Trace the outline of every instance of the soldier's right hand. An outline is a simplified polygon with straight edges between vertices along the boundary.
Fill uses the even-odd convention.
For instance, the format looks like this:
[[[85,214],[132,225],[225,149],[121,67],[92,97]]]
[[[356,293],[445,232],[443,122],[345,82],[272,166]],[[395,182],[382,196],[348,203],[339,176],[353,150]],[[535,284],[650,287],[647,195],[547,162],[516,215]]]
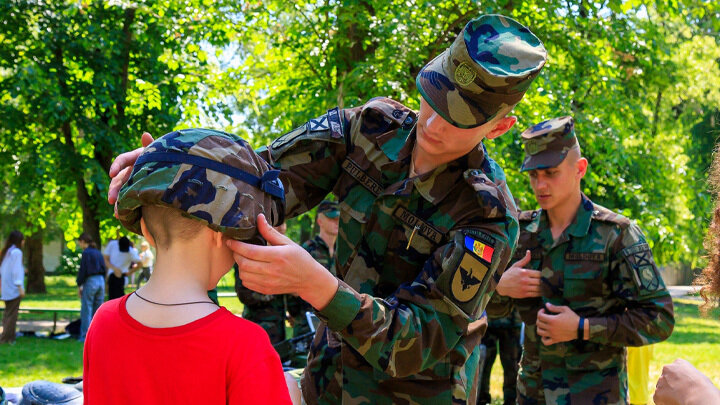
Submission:
[[[122,186],[127,180],[131,174],[132,168],[137,159],[148,145],[154,141],[153,137],[148,133],[146,132],[142,134],[141,141],[143,147],[122,154],[115,158],[111,166],[109,173],[111,180],[110,186],[108,192],[108,202],[111,204],[115,204],[120,190]]]
[[[527,250],[525,256],[520,260],[516,262],[504,271],[496,288],[497,293],[501,295],[517,299],[535,297],[540,297],[541,293],[540,284],[541,272],[537,270],[523,268],[528,265],[531,259],[531,255],[530,250]]]

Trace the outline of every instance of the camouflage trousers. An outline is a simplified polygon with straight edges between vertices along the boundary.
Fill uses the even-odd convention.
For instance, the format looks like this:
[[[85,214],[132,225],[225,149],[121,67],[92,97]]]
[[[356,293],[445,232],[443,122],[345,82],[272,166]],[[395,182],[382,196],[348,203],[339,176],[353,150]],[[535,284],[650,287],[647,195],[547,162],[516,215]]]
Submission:
[[[613,348],[589,342],[578,342],[574,341],[544,346],[537,335],[535,325],[528,325],[525,329],[525,338],[517,383],[517,405],[583,405],[587,404],[628,405],[628,383],[624,352],[625,348]],[[586,357],[591,353],[604,359],[602,364],[596,364],[591,367],[576,360]]]

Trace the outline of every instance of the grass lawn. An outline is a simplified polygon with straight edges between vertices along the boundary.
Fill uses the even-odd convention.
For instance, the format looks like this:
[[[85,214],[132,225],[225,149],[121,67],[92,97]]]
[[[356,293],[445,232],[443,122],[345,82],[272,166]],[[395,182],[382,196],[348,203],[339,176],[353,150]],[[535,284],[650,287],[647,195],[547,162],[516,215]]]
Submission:
[[[655,346],[650,372],[650,379],[653,391],[663,365],[670,363],[677,358],[685,358],[710,378],[720,388],[720,313],[716,308],[707,319],[700,316],[697,302],[692,300],[675,300],[676,327],[670,339]],[[80,376],[82,372],[82,345],[74,340],[54,340],[30,337],[21,337],[14,346],[0,345],[0,385],[7,387],[20,386],[30,381],[38,379],[60,382],[62,378],[70,376]],[[46,280],[48,295],[30,295],[20,304],[24,307],[34,307],[81,308],[73,277],[67,276],[47,276]],[[491,389],[495,404],[502,404],[502,372],[500,363],[497,359],[492,370]],[[220,303],[234,313],[238,314],[242,313],[242,304],[234,297],[220,297]],[[218,292],[233,292],[234,279],[229,273],[220,281]],[[20,319],[49,319],[50,314],[23,314]]]

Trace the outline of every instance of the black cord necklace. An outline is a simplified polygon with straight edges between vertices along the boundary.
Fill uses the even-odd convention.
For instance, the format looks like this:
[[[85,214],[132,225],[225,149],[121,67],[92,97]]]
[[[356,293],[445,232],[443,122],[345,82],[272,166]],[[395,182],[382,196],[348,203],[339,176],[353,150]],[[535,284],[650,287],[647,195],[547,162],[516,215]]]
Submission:
[[[170,304],[164,303],[160,303],[149,300],[143,297],[138,294],[137,290],[133,292],[137,297],[149,303],[162,306],[177,306],[181,305],[200,304],[209,304],[218,305],[213,302],[211,301],[198,301],[179,303],[174,303]]]

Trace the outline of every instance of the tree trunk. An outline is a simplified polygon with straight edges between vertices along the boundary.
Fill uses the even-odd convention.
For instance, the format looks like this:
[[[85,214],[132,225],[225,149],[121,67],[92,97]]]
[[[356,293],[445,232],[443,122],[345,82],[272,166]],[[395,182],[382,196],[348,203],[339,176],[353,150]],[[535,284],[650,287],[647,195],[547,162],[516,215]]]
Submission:
[[[27,293],[47,293],[44,281],[45,271],[43,264],[43,230],[38,230],[29,236],[25,241],[24,250],[28,260],[27,265],[28,272]]]

